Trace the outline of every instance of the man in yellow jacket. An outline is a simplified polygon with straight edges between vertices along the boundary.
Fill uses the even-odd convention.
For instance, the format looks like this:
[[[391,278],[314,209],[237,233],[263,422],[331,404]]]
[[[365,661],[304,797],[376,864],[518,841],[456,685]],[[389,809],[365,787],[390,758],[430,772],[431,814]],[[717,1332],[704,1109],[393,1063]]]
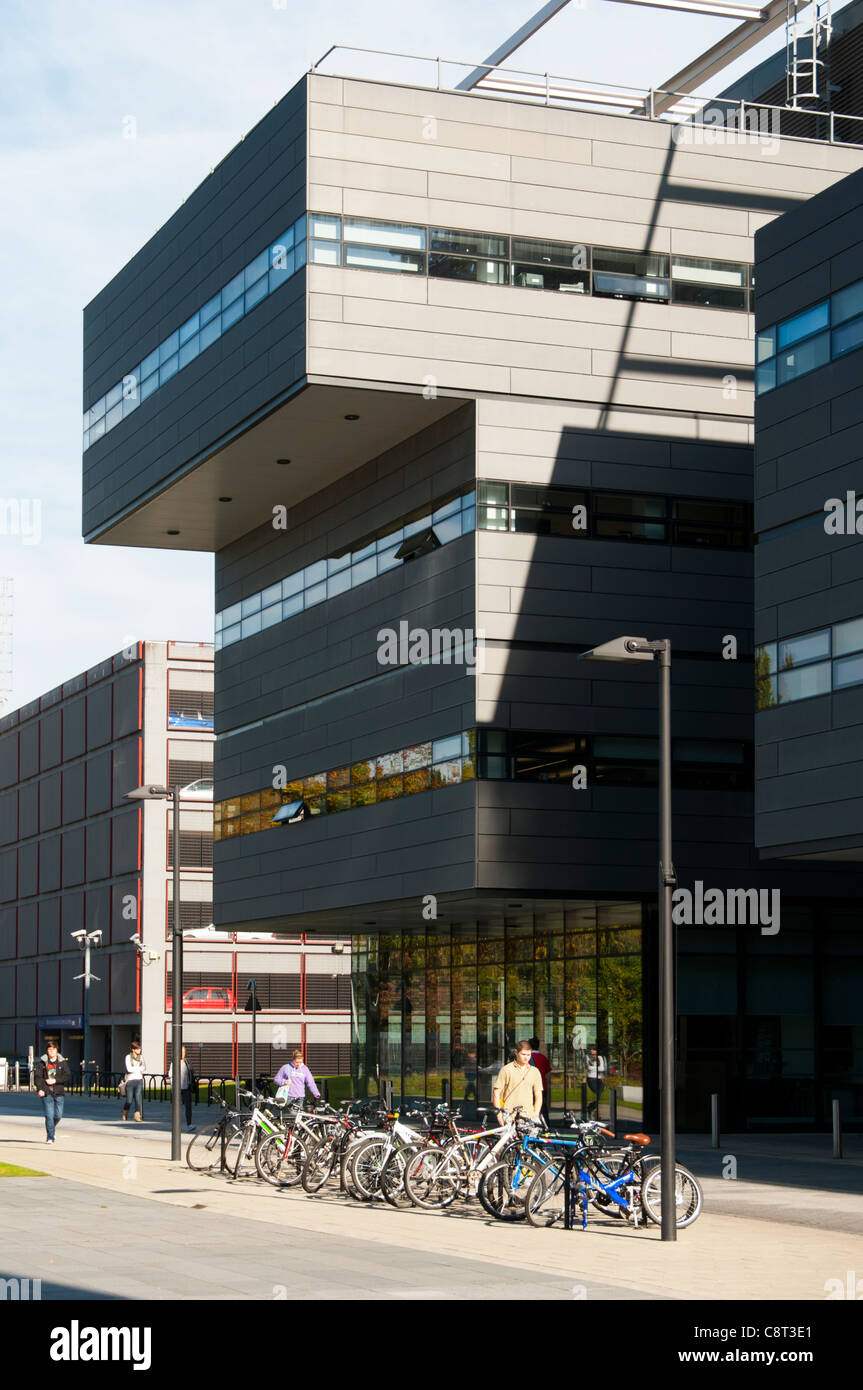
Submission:
[[[492,1093],[492,1102],[496,1107],[500,1123],[504,1122],[503,1110],[511,1111],[520,1106],[523,1118],[538,1118],[541,1112],[543,1093],[540,1072],[531,1062],[532,1051],[529,1042],[525,1040],[517,1042],[515,1060],[501,1068],[495,1081]]]

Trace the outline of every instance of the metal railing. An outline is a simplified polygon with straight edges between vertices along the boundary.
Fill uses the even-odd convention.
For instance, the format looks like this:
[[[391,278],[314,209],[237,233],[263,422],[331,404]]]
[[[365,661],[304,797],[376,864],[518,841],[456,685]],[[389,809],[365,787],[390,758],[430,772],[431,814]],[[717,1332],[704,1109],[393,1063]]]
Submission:
[[[709,97],[665,89],[606,84],[560,75],[427,55],[335,44],[311,67],[310,73],[318,73],[333,53],[362,55],[368,70],[368,58],[385,60],[379,72],[328,72],[323,74],[357,80],[386,82],[434,90],[521,100],[540,105],[583,110],[700,128],[714,137],[704,143],[759,142],[772,138],[822,140],[830,144],[855,146],[863,143],[863,116],[774,105],[719,96]],[[412,81],[395,69],[397,64],[421,64],[428,80]],[[458,81],[483,70],[486,74],[470,89],[460,88]],[[797,128],[812,123],[812,133]]]

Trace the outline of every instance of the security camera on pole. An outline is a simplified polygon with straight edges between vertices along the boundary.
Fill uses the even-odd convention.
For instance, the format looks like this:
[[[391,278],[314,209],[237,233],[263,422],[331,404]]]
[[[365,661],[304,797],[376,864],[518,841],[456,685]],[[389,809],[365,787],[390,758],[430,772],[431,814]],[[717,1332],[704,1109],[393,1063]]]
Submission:
[[[89,1056],[90,1046],[89,1013],[89,991],[91,979],[100,982],[100,977],[93,975],[90,968],[91,956],[91,947],[101,944],[102,930],[89,932],[82,928],[70,933],[84,951],[84,973],[73,978],[84,981],[84,1007],[83,1022],[84,1034],[83,1043],[82,1074],[83,1092],[89,1099],[90,1091],[90,1076],[88,1069],[91,1060]]]
[[[182,1100],[180,1083],[180,1061],[182,1054],[182,994],[183,962],[180,908],[180,787],[178,783],[171,789],[158,785],[143,785],[126,794],[127,799],[134,801],[169,800],[173,802],[173,861],[172,1008],[171,1048],[175,1082],[172,1087],[171,1157],[174,1162],[182,1158]]]

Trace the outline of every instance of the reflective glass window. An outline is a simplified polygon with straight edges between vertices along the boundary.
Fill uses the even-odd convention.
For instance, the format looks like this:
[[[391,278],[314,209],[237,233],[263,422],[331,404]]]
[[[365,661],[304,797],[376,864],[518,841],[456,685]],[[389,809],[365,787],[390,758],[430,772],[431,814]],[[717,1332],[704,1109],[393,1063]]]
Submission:
[[[820,330],[829,326],[829,301],[824,301],[779,324],[777,330],[777,349],[782,350]]]
[[[621,274],[601,273],[594,271],[594,294],[603,297],[638,298],[665,300],[669,298],[670,290],[669,281]]]
[[[672,256],[672,277],[677,280],[699,283],[725,286],[746,287],[747,281],[747,269],[744,265],[690,257]]]
[[[238,621],[242,615],[240,603],[236,603],[222,611],[223,627],[228,627]]]
[[[162,385],[174,375],[179,370],[179,354],[177,352],[159,367],[159,384]]]
[[[242,295],[245,287],[245,271],[241,271],[222,289],[221,296],[222,310],[224,310],[233,303]]]
[[[262,607],[266,607],[273,603],[278,602],[282,596],[282,590],[281,581],[262,591],[261,596],[261,601]]]
[[[282,596],[284,598],[290,597],[303,589],[305,582],[305,571],[300,570],[282,580],[281,584]]]
[[[840,356],[847,352],[853,351],[863,346],[863,315],[833,330],[832,337],[832,352],[834,356]]]
[[[721,308],[731,310],[747,310],[747,291],[729,286],[672,281],[672,302],[699,306]]]
[[[774,325],[769,328],[761,331],[756,334],[756,361],[760,362],[775,355],[776,347],[776,330]]]
[[[267,607],[262,610],[261,617],[261,625],[263,629],[282,621],[282,609],[281,600],[275,604]]]
[[[246,598],[241,601],[241,615],[244,617],[261,610],[261,594],[257,593]]]
[[[863,651],[863,618],[849,621],[834,625],[832,632],[832,648],[834,656],[841,656],[852,652]]]
[[[303,611],[304,605],[304,593],[300,592],[282,600],[282,616],[283,620],[295,615],[297,613]]]
[[[270,269],[268,279],[268,286],[271,293],[282,283],[294,273],[295,265],[295,255],[294,250],[285,252],[278,265]]]
[[[590,270],[590,249],[582,244],[568,244],[536,239],[512,237],[512,261],[522,261],[543,266],[555,266],[568,269]]]
[[[352,586],[356,586],[376,577],[377,573],[377,560],[374,555],[369,558],[358,563],[352,566],[351,571],[351,582]]]
[[[200,335],[196,334],[180,347],[178,358],[178,368],[181,369],[199,355],[200,349]]]
[[[830,358],[830,333],[826,332],[801,343],[790,352],[781,352],[777,359],[777,385],[782,385],[825,364]]]
[[[777,383],[776,358],[757,364],[755,375],[755,394],[758,396],[775,388]]]
[[[117,404],[106,412],[105,421],[105,427],[106,431],[112,429],[115,425],[119,423],[123,416],[123,404],[121,399]]]
[[[509,258],[509,241],[507,237],[479,232],[461,231],[433,228],[430,232],[429,250],[437,252],[450,252],[454,254],[495,258]]]
[[[265,276],[245,292],[244,300],[245,308],[245,312],[248,312],[265,297],[269,292],[268,280]]]
[[[306,587],[317,584],[326,579],[327,573],[327,564],[325,559],[308,565],[303,572],[305,577],[305,583]]]
[[[307,220],[307,235],[311,238],[319,238],[333,240],[338,240],[340,236],[341,222],[338,216],[309,213]]]
[[[479,283],[506,284],[508,280],[508,262],[435,254],[430,254],[429,259],[428,272],[431,277],[449,278]]]
[[[325,600],[327,596],[327,584],[325,582],[313,586],[305,590],[305,607],[308,608],[317,604]]]
[[[202,327],[209,322],[220,313],[221,307],[221,292],[219,292],[204,305],[199,314],[200,324]]]
[[[357,243],[423,252],[426,248],[426,228],[399,223],[381,222],[358,218],[346,217],[344,225],[344,240]]]
[[[261,631],[261,613],[256,613],[249,617],[242,620],[242,635],[243,639],[256,634]]]
[[[590,293],[590,279],[589,272],[554,266],[543,267],[518,262],[513,264],[512,273],[512,282],[514,286],[542,290],[554,290],[563,292],[585,294]]]
[[[244,270],[244,288],[247,289],[258,282],[268,272],[270,260],[269,249],[260,253]]]
[[[831,298],[831,322],[834,326],[863,313],[863,279],[833,294]]]
[[[790,667],[796,667],[809,662],[823,659],[830,656],[831,634],[829,629],[823,630],[780,642],[778,650],[778,668],[780,673]]]
[[[341,254],[339,243],[318,239],[309,240],[309,258],[311,263],[316,264],[339,266]]]
[[[863,683],[863,655],[854,655],[833,662],[833,689],[841,689],[846,687]]]
[[[159,347],[159,363],[160,367],[166,363],[178,351],[179,345],[179,329],[168,337]]]
[[[778,680],[779,699],[781,703],[808,698],[828,693],[831,688],[831,664],[827,662],[816,664],[786,671],[780,669]]]
[[[200,350],[202,351],[218,339],[221,335],[221,320],[220,315],[218,315],[209,321],[200,331],[199,338]]]
[[[593,248],[592,259],[593,270],[613,272],[640,277],[667,277],[669,270],[669,257],[665,254],[613,249]]]
[[[351,588],[351,576],[350,569],[347,570],[328,578],[326,586],[327,597],[330,598]]]
[[[243,316],[244,312],[244,303],[242,295],[239,298],[235,299],[233,303],[223,310],[221,316],[221,327],[223,332],[229,328]]]
[[[404,271],[410,273],[422,273],[425,268],[425,256],[405,251],[346,244],[344,248],[346,266],[371,270],[385,270]]]
[[[140,390],[141,400],[146,399],[153,391],[157,389],[159,384],[158,371],[156,371],[142,382]]]
[[[109,390],[106,395],[106,413],[120,402],[122,398],[122,383],[118,383]]]
[[[198,332],[200,328],[200,313],[196,313],[181,326],[179,330],[179,343],[181,347],[184,344]]]
[[[147,377],[157,370],[159,365],[159,349],[157,348],[146,357],[141,364],[140,370],[142,379]]]

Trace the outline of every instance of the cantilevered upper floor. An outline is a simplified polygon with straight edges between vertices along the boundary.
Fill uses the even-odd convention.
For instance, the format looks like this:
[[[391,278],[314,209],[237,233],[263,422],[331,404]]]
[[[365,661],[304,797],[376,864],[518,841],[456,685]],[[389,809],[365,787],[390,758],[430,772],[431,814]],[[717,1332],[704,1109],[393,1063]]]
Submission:
[[[85,310],[84,535],[99,543],[218,550],[267,521],[275,504],[291,507],[474,399],[568,402],[604,429],[632,429],[632,415],[659,409],[676,430],[721,443],[751,443],[753,234],[759,227],[863,164],[863,150],[804,140],[670,124],[667,120],[553,107],[487,93],[450,91],[310,73],[235,148]]]

